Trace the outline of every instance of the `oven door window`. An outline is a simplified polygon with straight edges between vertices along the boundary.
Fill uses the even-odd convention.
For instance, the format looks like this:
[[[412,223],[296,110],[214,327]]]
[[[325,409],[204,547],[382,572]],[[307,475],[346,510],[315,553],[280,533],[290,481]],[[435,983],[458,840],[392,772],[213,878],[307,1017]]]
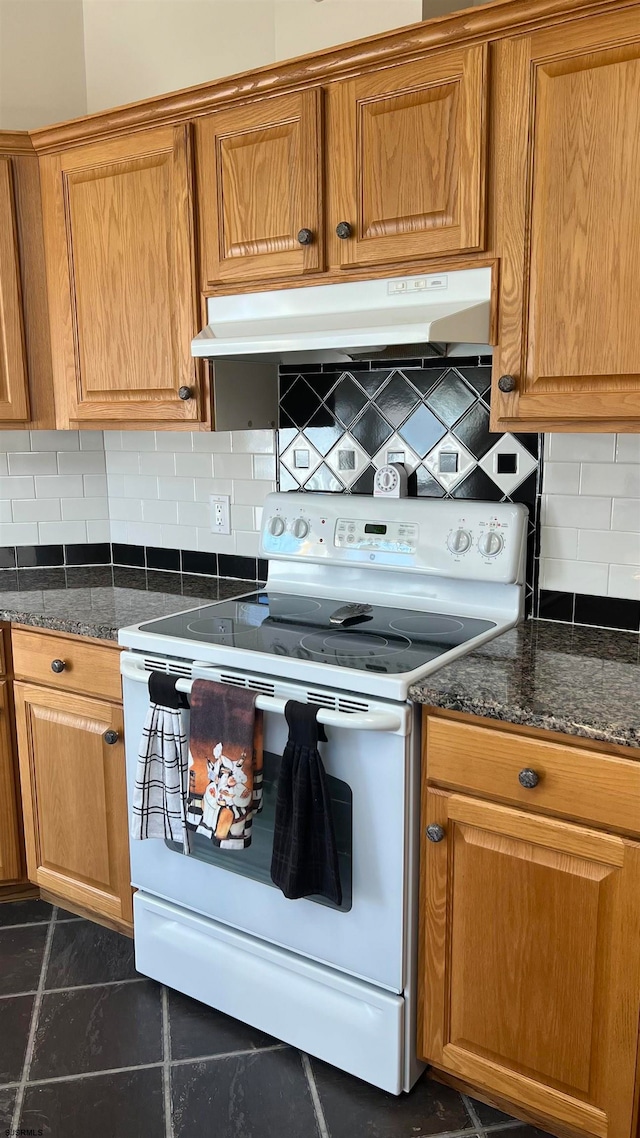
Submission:
[[[250,846],[243,850],[222,850],[205,836],[190,831],[191,852],[185,855],[181,844],[166,840],[165,844],[175,853],[200,860],[275,888],[270,876],[278,779],[281,757],[265,750],[263,772],[263,807],[252,821],[252,838]],[[347,912],[352,906],[352,792],[348,784],[330,775],[326,775],[332,810],[338,850],[340,875],[343,898],[341,906],[337,906],[323,897],[311,897],[307,899],[325,906]]]

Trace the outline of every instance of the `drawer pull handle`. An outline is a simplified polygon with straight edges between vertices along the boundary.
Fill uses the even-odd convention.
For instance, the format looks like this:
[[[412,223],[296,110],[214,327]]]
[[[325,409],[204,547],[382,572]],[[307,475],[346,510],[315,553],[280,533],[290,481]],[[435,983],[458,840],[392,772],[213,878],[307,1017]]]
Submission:
[[[109,729],[104,732],[103,738],[106,744],[111,745],[115,744],[119,738],[119,733],[113,729]]]
[[[54,659],[51,663],[51,670],[57,674],[61,673],[65,670],[66,666],[66,662],[60,659]]]
[[[429,824],[426,829],[426,835],[429,841],[435,843],[441,842],[445,836],[445,830],[440,824]]]
[[[312,230],[308,228],[303,228],[298,231],[297,237],[298,243],[303,246],[307,246],[312,244],[314,240],[314,234]]]
[[[185,401],[189,400],[193,397],[193,393],[191,387],[185,385],[180,387],[178,391],[178,395],[180,400]]]
[[[352,228],[351,224],[345,221],[343,221],[338,223],[335,231],[338,238],[342,240],[346,240],[350,238],[352,234]]]
[[[539,782],[539,775],[534,769],[526,768],[519,772],[518,778],[522,788],[531,789],[537,786]]]

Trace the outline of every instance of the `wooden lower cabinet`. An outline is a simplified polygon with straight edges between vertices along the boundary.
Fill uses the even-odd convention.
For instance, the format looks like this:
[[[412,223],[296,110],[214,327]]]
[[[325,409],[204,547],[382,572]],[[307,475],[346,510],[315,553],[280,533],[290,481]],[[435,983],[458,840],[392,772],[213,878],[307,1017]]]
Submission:
[[[640,843],[560,819],[424,785],[423,799],[421,930],[421,999],[418,1052],[436,1068],[558,1133],[582,1133],[603,1138],[633,1138],[636,1072],[640,1010]]]
[[[24,877],[16,788],[13,739],[10,724],[10,704],[9,681],[0,679],[0,886],[7,886],[21,881]],[[0,630],[0,645],[3,637]]]
[[[107,701],[17,681],[14,688],[28,871],[29,879],[46,892],[124,927],[133,920],[130,882],[122,708]],[[114,732],[118,735],[115,742],[109,742]]]

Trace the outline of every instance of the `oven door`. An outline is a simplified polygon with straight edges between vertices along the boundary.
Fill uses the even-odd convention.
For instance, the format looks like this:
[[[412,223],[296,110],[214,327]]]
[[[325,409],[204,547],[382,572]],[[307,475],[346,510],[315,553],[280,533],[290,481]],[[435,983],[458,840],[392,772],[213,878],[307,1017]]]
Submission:
[[[417,888],[414,837],[417,832],[418,772],[412,706],[378,701],[214,667],[128,652],[122,654],[128,789],[130,803],[144,721],[148,706],[148,675],[151,670],[167,670],[183,678],[205,678],[258,690],[264,711],[264,806],[254,821],[251,847],[242,851],[220,851],[205,837],[192,834],[189,855],[178,845],[158,840],[130,841],[132,884],[137,888],[269,942],[397,992],[406,987],[406,939]],[[328,742],[319,745],[328,780],[339,852],[343,903],[339,909],[319,897],[288,901],[270,879],[275,800],[280,761],[288,736],[283,704],[289,699],[315,704],[334,725],[325,725]]]

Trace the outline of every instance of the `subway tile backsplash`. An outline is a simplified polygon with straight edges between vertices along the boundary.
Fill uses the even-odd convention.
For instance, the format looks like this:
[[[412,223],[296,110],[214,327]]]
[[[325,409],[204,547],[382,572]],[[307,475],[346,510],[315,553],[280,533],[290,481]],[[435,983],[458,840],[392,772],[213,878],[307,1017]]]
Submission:
[[[181,550],[189,565],[216,566],[221,575],[253,576],[264,496],[275,487],[277,462],[281,488],[371,493],[375,467],[386,461],[404,461],[411,471],[411,489],[419,495],[497,500],[507,497],[526,502],[540,523],[538,536],[531,532],[528,580],[533,587],[538,564],[540,591],[535,609],[545,618],[638,630],[640,626],[640,434],[548,434],[545,439],[542,485],[538,485],[538,435],[493,435],[489,430],[489,357],[391,361],[384,368],[363,360],[345,372],[319,364],[304,371],[282,367],[278,460],[274,431],[226,432],[0,431],[0,565],[4,567],[104,563],[110,549],[114,563],[135,563],[158,570],[181,564]],[[209,527],[209,494],[228,493],[231,497],[232,536],[212,536]]]
[[[640,435],[606,434],[546,435],[541,507],[541,540],[540,585],[545,594],[582,595],[640,602]],[[541,599],[541,614],[553,607],[552,598],[544,595]],[[581,603],[573,606],[575,619],[589,608]],[[608,612],[607,623],[614,619],[616,606],[602,606]]]
[[[97,543],[110,542],[110,527],[103,431],[5,431],[0,433],[0,546],[29,546]]]
[[[0,432],[0,548],[105,542],[212,553],[256,560],[262,504],[267,493],[275,488],[275,434],[271,429],[230,433],[83,431]],[[213,535],[209,523],[209,495],[217,492],[231,495],[232,535]]]

